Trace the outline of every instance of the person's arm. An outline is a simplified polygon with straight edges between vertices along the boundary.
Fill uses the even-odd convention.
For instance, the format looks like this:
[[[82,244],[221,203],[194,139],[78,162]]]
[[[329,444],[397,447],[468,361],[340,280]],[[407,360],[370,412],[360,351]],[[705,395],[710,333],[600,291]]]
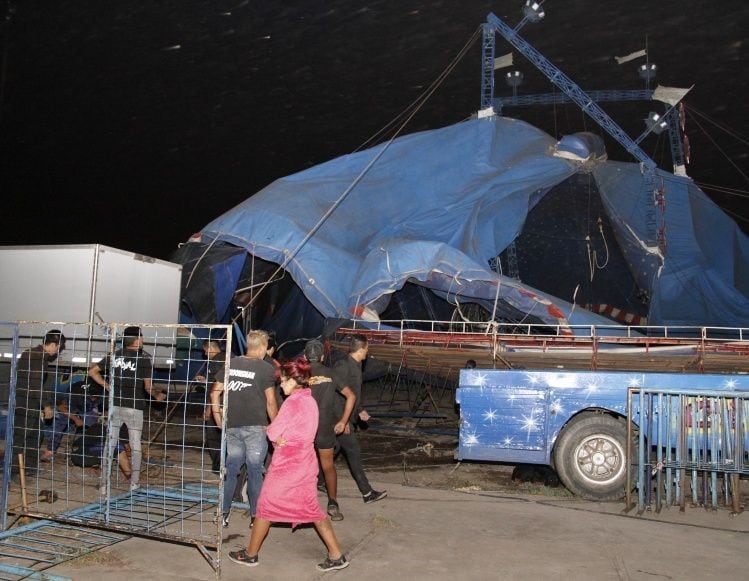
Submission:
[[[219,428],[223,427],[221,404],[221,399],[224,388],[224,382],[216,382],[213,387],[211,393],[211,410],[214,421]]]
[[[67,402],[63,401],[58,406],[58,411],[64,415],[68,417],[69,420],[73,422],[76,427],[80,427],[84,425],[84,423],[81,417],[75,413],[71,412]]]
[[[143,381],[144,383],[144,387],[149,396],[158,401],[162,401],[166,398],[166,394],[162,391],[157,392],[159,393],[154,394],[153,389],[153,381],[149,378],[145,379],[144,377]]]
[[[353,391],[348,387],[343,387],[339,392],[345,399],[343,412],[341,417],[334,427],[334,433],[339,434],[344,433],[353,412],[356,401],[356,397]]]
[[[88,376],[92,378],[94,382],[106,390],[108,390],[110,387],[108,383],[104,378],[101,373],[101,369],[98,364],[99,363],[94,363],[88,370]]]
[[[271,422],[275,419],[278,413],[278,407],[276,399],[275,390],[275,386],[271,386],[264,390],[266,399],[266,410],[269,418]]]

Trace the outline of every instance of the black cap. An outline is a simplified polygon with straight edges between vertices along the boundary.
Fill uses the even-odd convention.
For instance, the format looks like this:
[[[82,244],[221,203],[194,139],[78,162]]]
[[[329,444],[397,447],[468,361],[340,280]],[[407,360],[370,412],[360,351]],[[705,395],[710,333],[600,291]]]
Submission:
[[[324,345],[318,340],[314,339],[307,342],[304,349],[304,354],[308,361],[312,362],[316,361],[318,362],[322,360],[324,353]]]

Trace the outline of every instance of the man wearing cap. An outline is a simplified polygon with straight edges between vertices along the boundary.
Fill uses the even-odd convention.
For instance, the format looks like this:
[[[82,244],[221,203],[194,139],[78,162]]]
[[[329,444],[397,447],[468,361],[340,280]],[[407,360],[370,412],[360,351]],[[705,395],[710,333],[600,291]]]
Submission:
[[[327,511],[332,521],[339,521],[343,519],[337,500],[337,474],[334,461],[336,440],[336,435],[344,432],[348,424],[356,402],[356,397],[353,391],[341,383],[333,370],[323,365],[324,355],[324,346],[319,340],[311,340],[306,343],[303,353],[311,365],[311,376],[309,382],[313,397],[318,404],[319,416],[318,430],[315,439],[315,446],[317,450],[325,482],[325,486],[328,497]],[[339,397],[338,393],[346,399],[341,413],[337,413],[336,401]]]
[[[12,472],[17,475],[19,469],[17,455],[23,452],[25,468],[32,470],[38,468],[42,416],[46,420],[53,418],[53,394],[45,392],[43,388],[49,370],[47,365],[56,359],[59,353],[63,351],[65,346],[65,337],[60,330],[52,330],[46,333],[42,344],[25,350],[18,359],[14,419],[13,454]]]
[[[109,358],[94,364],[89,368],[88,372],[93,381],[104,389],[113,391],[114,402],[109,414],[109,423],[106,467],[110,468],[113,455],[118,442],[119,431],[123,424],[127,425],[132,458],[132,469],[130,483],[130,491],[140,488],[140,475],[142,459],[141,437],[143,429],[144,411],[146,404],[146,393],[158,401],[165,400],[165,393],[154,394],[152,380],[153,367],[150,355],[143,350],[143,338],[139,327],[131,326],[123,331],[122,346]],[[108,472],[103,476],[108,478]]]

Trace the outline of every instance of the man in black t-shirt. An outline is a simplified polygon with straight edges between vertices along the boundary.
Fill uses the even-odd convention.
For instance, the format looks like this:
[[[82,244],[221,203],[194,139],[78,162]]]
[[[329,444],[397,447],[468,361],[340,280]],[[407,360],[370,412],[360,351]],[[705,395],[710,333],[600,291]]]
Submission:
[[[154,395],[152,381],[153,368],[150,355],[143,350],[143,339],[140,328],[132,326],[125,329],[123,333],[123,348],[116,351],[111,357],[91,366],[88,373],[92,380],[106,390],[112,390],[114,402],[109,414],[109,424],[106,465],[104,477],[108,477],[121,426],[125,424],[128,428],[129,442],[132,454],[132,469],[130,483],[130,491],[140,488],[140,475],[142,458],[141,439],[146,399],[146,393],[161,402],[166,398],[163,392]]]
[[[223,526],[228,526],[229,515],[238,477],[243,463],[247,468],[248,490],[251,517],[254,518],[263,478],[264,463],[268,448],[266,433],[267,423],[275,418],[278,410],[275,394],[275,368],[262,359],[266,356],[268,337],[264,331],[252,331],[247,334],[247,348],[245,356],[231,358],[229,365],[229,378],[224,377],[224,368],[219,369],[211,395],[212,413],[217,426],[223,426],[226,433],[226,469],[222,507],[223,517]],[[223,392],[226,391],[226,413],[222,415],[221,402]]]
[[[23,453],[25,466],[30,472],[38,468],[41,433],[41,419],[50,420],[53,416],[53,393],[44,390],[48,371],[48,364],[56,359],[59,353],[64,350],[66,338],[59,330],[52,330],[46,333],[42,344],[25,350],[18,359],[16,380],[12,456],[12,472],[18,475],[19,469],[17,457],[19,453]]]
[[[352,389],[356,397],[356,404],[351,422],[342,433],[337,436],[338,443],[345,456],[352,475],[359,489],[365,503],[375,502],[387,496],[387,491],[377,491],[372,488],[364,471],[361,460],[361,450],[355,432],[355,422],[359,420],[366,422],[371,417],[361,405],[362,375],[361,364],[366,359],[368,352],[368,342],[365,336],[357,334],[352,337],[348,356],[334,365],[334,370],[338,373],[340,381],[346,386]],[[337,400],[338,411],[343,409],[343,399],[339,396]]]
[[[311,366],[311,376],[309,382],[313,397],[318,404],[319,420],[315,443],[324,477],[326,490],[328,497],[327,511],[332,521],[339,521],[343,519],[337,500],[337,474],[334,461],[336,440],[336,435],[344,432],[349,422],[356,403],[356,397],[353,391],[341,383],[333,370],[323,365],[324,347],[319,340],[311,340],[306,343],[304,353]],[[344,405],[339,413],[336,399],[346,398]]]

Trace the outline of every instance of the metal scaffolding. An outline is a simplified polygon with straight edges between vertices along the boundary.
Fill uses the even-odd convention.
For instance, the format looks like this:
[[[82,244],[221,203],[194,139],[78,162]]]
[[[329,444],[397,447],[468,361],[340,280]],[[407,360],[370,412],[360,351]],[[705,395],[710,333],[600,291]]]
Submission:
[[[633,489],[637,490],[636,505],[640,513],[653,508],[659,513],[664,506],[678,505],[683,512],[689,500],[693,505],[715,510],[720,506],[730,507],[733,516],[741,512],[740,477],[749,474],[749,393],[736,391],[684,390],[667,390],[630,388],[628,392],[627,415],[640,425],[635,436],[633,423],[629,422],[628,439],[628,459],[638,458],[636,464],[629,462],[627,476],[627,510],[634,508]]]

